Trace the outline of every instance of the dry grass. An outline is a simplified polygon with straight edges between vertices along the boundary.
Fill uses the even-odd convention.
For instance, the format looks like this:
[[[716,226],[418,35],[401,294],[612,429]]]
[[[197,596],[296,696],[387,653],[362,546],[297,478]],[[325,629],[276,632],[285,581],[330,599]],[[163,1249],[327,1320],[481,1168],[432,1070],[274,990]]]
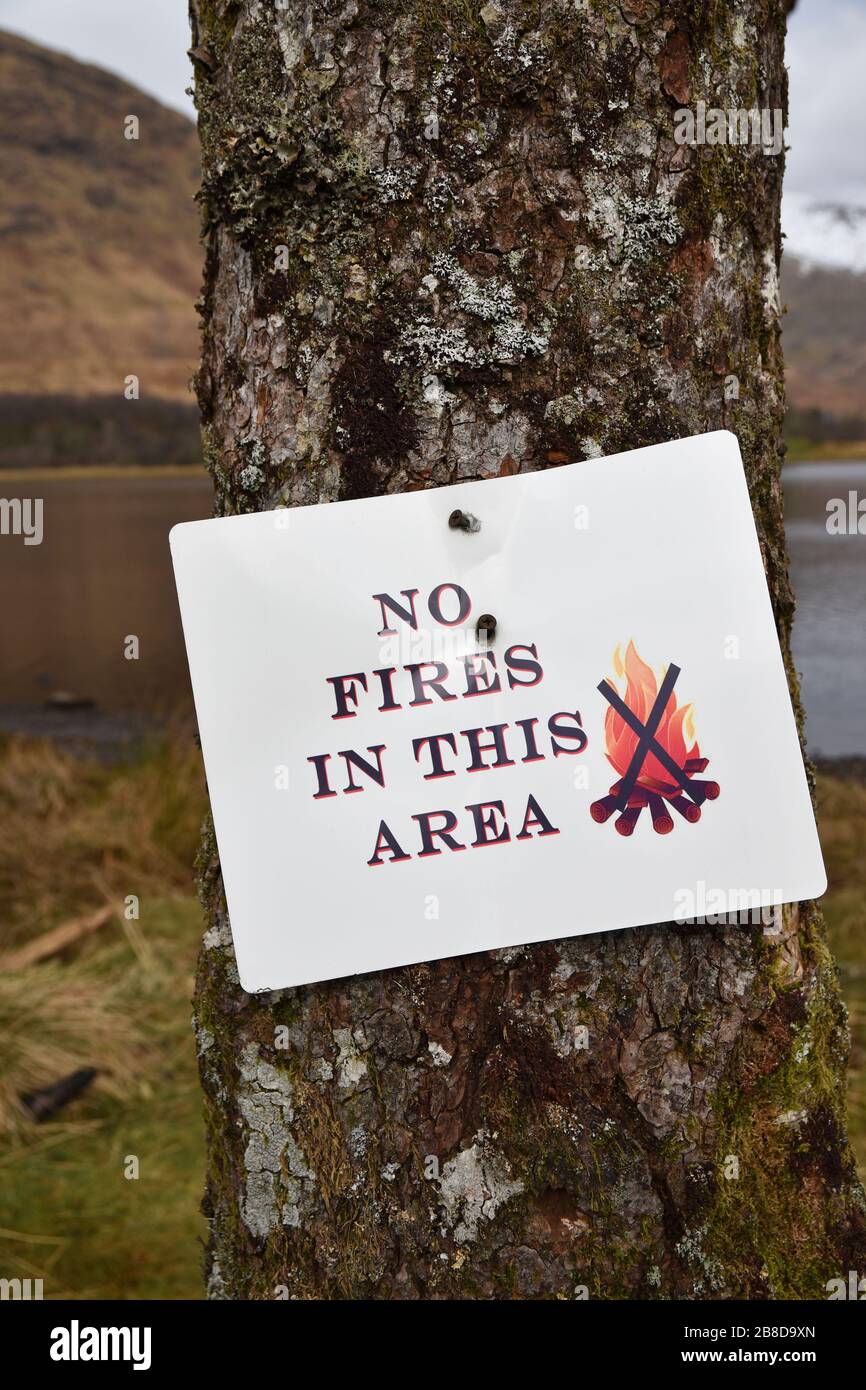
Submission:
[[[0,1141],[0,1186],[3,1194],[0,1227],[0,1276],[43,1278],[46,1298],[201,1298],[200,1241],[206,1233],[199,1209],[204,1182],[204,1149],[201,1101],[189,1015],[192,975],[202,920],[199,905],[188,895],[151,899],[133,940],[118,930],[114,938],[92,937],[67,964],[34,967],[16,999],[19,1033],[30,1035],[36,1055],[28,1066],[57,1065],[51,1080],[68,1073],[78,1062],[100,1068],[95,1084],[60,1114],[40,1125],[21,1123]],[[137,1181],[126,1178],[126,1160],[133,1154],[141,1164]],[[35,1031],[29,1016],[44,994],[45,1007]],[[69,988],[51,989],[54,974],[65,975]],[[88,995],[83,1002],[73,996],[84,987]]]
[[[205,802],[199,753],[190,740],[169,739],[129,765],[110,768],[60,752],[47,741],[11,738],[0,752],[0,817],[11,833],[0,838],[0,953],[12,948],[69,918],[100,906],[106,900],[121,901],[133,893],[144,903],[149,894],[191,890],[193,865]]]
[[[11,738],[0,756],[0,816],[15,832],[0,839],[0,952],[23,945],[70,918],[108,902],[121,905],[133,893],[139,900],[139,919],[126,920],[121,906],[93,938],[68,949],[57,959],[0,974],[0,1129],[11,1130],[25,1123],[18,1098],[83,1066],[98,1066],[97,1090],[118,1097],[129,1094],[136,1079],[147,1073],[155,1052],[141,1001],[162,982],[148,942],[149,909],[154,898],[175,894],[192,895],[191,868],[199,836],[204,800],[199,752],[190,741],[169,740],[127,766],[110,768],[60,752],[48,742]]]
[[[108,981],[103,973],[80,963],[51,962],[0,976],[0,1130],[7,1131],[30,1125],[21,1108],[20,1096],[48,1085],[75,1070],[95,1064],[99,1066],[98,1086],[117,1097],[127,1093],[134,1081],[144,1045],[141,1027],[135,1021],[121,981]]]
[[[853,778],[839,778],[822,775],[818,779],[818,819],[820,836],[828,873],[828,892],[823,904],[832,949],[839,966],[844,996],[849,1010],[852,1042],[848,1076],[849,1088],[849,1127],[862,1179],[866,1182],[866,784]]]
[[[0,812],[8,832],[0,841],[0,935],[4,949],[24,944],[72,917],[134,893],[140,900],[140,918],[127,921],[122,912],[53,959],[0,976],[0,1183],[4,1194],[0,1227],[0,1277],[43,1277],[46,1298],[201,1297],[198,1240],[203,1232],[198,1209],[203,1183],[203,1131],[189,1004],[202,917],[193,893],[192,868],[205,802],[199,752],[190,739],[170,738],[125,765],[110,767],[60,751],[46,742],[15,738],[0,746]],[[20,1096],[90,1065],[98,1070],[94,1085],[55,1118],[33,1125],[20,1106]],[[128,1182],[123,1165],[131,1153],[141,1161],[141,1179]]]

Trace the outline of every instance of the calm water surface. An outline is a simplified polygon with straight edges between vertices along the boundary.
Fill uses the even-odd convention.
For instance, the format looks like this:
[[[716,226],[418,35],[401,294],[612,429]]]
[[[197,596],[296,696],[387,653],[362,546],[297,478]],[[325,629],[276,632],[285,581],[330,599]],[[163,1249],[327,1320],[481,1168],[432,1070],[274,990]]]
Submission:
[[[173,523],[206,517],[211,511],[212,485],[207,477],[58,478],[4,482],[0,474],[2,495],[43,497],[44,537],[41,546],[25,546],[19,537],[0,537],[0,706],[40,705],[56,690],[93,698],[103,710],[163,713],[192,705],[167,536]],[[140,659],[124,659],[124,638],[131,633],[139,637]]]
[[[208,516],[211,508],[211,481],[202,477],[57,478],[0,484],[3,496],[41,496],[44,501],[44,538],[42,546],[25,547],[20,537],[0,537],[0,711],[4,712],[3,727],[28,724],[26,711],[36,711],[58,689],[89,697],[107,712],[161,714],[190,708],[191,699],[167,538],[173,523]],[[866,462],[792,464],[785,472],[786,519],[798,609],[794,630],[794,655],[802,677],[810,749],[828,756],[866,752],[866,536],[835,536],[826,532],[827,500],[854,491],[866,498]],[[126,634],[139,636],[140,660],[127,662],[122,652]]]
[[[784,474],[786,525],[797,609],[793,632],[794,657],[802,678],[803,699],[807,715],[806,733],[811,752],[827,755],[866,754],[866,535],[837,535],[827,533],[827,502],[833,498],[847,499],[850,491],[866,499],[866,461],[789,464]]]

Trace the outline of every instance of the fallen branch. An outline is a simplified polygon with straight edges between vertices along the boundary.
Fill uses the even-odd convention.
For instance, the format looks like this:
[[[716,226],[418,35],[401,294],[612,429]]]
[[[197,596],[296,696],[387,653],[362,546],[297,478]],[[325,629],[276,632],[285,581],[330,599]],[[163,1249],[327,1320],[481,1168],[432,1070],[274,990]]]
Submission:
[[[88,915],[66,922],[0,958],[0,971],[7,972],[21,970],[58,954],[72,944],[105,925],[115,914],[117,909],[111,904],[107,904]]]

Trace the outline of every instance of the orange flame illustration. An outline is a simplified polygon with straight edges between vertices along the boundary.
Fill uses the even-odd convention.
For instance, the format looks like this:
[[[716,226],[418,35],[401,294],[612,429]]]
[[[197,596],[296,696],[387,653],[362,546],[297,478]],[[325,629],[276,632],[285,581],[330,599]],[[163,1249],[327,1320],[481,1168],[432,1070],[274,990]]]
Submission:
[[[615,651],[613,661],[616,677],[627,679],[623,699],[642,724],[647,723],[667,668],[662,668],[657,679],[651,667],[640,658],[633,641],[629,641],[623,661],[619,645]],[[692,703],[677,706],[676,695],[672,693],[665,709],[654,740],[666,750],[681,769],[688,760],[700,758],[700,751],[695,735]],[[613,707],[609,707],[605,719],[606,756],[620,778],[625,776],[638,744],[638,736]],[[669,772],[650,751],[646,757],[637,780],[637,786],[664,796],[674,795],[678,789]]]

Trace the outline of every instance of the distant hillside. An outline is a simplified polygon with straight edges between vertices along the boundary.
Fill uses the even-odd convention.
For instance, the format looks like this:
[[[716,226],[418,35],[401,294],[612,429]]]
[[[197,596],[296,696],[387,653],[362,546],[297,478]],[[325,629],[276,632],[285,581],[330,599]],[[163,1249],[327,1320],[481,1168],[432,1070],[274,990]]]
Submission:
[[[866,274],[817,266],[805,270],[800,260],[785,254],[781,282],[783,302],[788,306],[782,328],[789,404],[802,410],[812,408],[826,412],[840,419],[854,417],[866,423]]]
[[[112,74],[0,32],[0,299],[0,393],[76,395],[123,392],[123,377],[132,372],[140,377],[142,402],[153,395],[191,401],[187,386],[198,356],[197,321],[193,307],[200,281],[201,257],[194,192],[199,178],[197,137],[193,124]],[[124,139],[124,118],[132,113],[140,118],[140,140]]]
[[[782,222],[785,238],[781,286],[787,312],[782,324],[789,405],[799,418],[808,412],[829,417],[816,437],[866,437],[866,208],[816,201],[788,192],[783,201]]]
[[[201,258],[194,193],[198,179],[198,147],[194,125],[119,78],[0,31],[0,297],[0,468],[32,464],[179,461],[199,454],[195,409],[187,385],[198,358],[198,330],[193,304],[200,284]],[[816,440],[866,436],[866,209],[816,203],[787,193],[782,213],[786,240],[781,291],[788,310],[783,328],[793,432]],[[140,377],[142,398],[127,410],[122,398],[123,378],[131,372]],[[124,118],[132,113],[140,120],[140,140],[123,139]]]

